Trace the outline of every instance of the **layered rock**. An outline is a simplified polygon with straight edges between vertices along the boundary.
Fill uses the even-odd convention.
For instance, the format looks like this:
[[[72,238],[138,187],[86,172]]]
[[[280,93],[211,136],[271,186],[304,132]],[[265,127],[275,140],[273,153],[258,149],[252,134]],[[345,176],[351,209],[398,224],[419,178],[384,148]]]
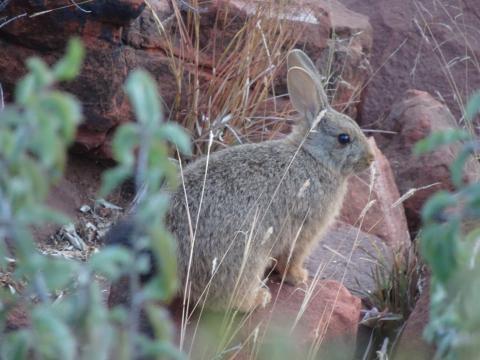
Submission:
[[[0,80],[8,102],[12,99],[13,85],[25,71],[23,63],[26,58],[36,55],[51,63],[62,54],[67,38],[74,35],[80,36],[86,46],[87,54],[84,67],[78,79],[65,86],[83,102],[85,119],[78,132],[75,150],[107,158],[111,156],[109,146],[112,133],[118,124],[132,120],[132,115],[122,86],[129,71],[142,66],[154,75],[168,113],[173,106],[180,110],[175,119],[182,119],[182,105],[190,103],[184,85],[194,78],[198,79],[200,88],[221,72],[216,66],[218,61],[246,21],[260,12],[263,18],[253,25],[261,35],[262,25],[272,21],[279,21],[281,33],[268,35],[273,38],[290,37],[283,48],[275,49],[274,43],[267,45],[276,51],[288,52],[287,44],[304,48],[322,71],[330,75],[329,89],[335,106],[355,116],[360,93],[369,74],[368,58],[372,44],[372,32],[366,17],[353,13],[335,1],[302,1],[291,3],[279,12],[274,8],[266,9],[263,2],[217,0],[197,10],[185,3],[175,5],[166,0],[149,1],[146,7],[141,0],[120,0],[78,5],[65,1],[23,1],[7,2],[4,12],[7,22],[0,29]],[[199,16],[200,26],[199,40],[200,54],[190,51],[185,42],[194,43],[194,39],[186,38],[178,27],[178,17],[185,19],[195,13]],[[277,91],[284,92],[284,63],[270,64],[278,70]],[[198,107],[208,108],[207,100]]]
[[[355,11],[368,16],[374,32],[374,42],[371,59],[375,75],[370,79],[362,105],[361,122],[366,126],[387,130],[382,121],[388,113],[391,105],[408,89],[413,88],[428,92],[443,100],[457,119],[461,118],[464,106],[469,95],[480,87],[480,73],[477,60],[480,56],[480,38],[478,31],[480,27],[480,12],[477,0],[463,0],[453,4],[447,1],[436,2],[384,0],[339,0],[346,6]]]
[[[420,225],[420,212],[424,203],[432,194],[441,189],[453,190],[449,167],[452,162],[456,157],[460,146],[456,144],[442,147],[433,152],[420,156],[414,156],[413,151],[414,145],[420,140],[435,132],[458,127],[455,119],[447,106],[435,99],[428,93],[416,90],[408,90],[402,99],[396,102],[385,121],[395,133],[391,135],[385,135],[384,146],[384,152],[389,159],[401,194],[413,194],[404,201],[405,211],[411,231],[417,231]],[[467,164],[465,177],[468,182],[477,181],[480,173],[478,162],[471,159]]]
[[[420,360],[426,360],[434,358],[435,353],[435,349],[433,345],[429,344],[424,340],[423,335],[424,330],[429,320],[430,293],[429,288],[430,279],[429,275],[425,281],[427,285],[424,289],[418,300],[413,311],[406,322],[404,330],[400,337],[395,356],[392,358],[395,360],[408,360],[413,358]]]
[[[374,235],[361,231],[360,229],[338,220],[319,241],[313,250],[306,264],[307,269],[312,277],[316,277],[323,280],[328,279],[337,281],[352,291],[364,294],[369,291],[374,291],[376,285],[372,276],[372,270],[377,262],[382,262],[388,265],[392,254],[391,249],[379,238]]]

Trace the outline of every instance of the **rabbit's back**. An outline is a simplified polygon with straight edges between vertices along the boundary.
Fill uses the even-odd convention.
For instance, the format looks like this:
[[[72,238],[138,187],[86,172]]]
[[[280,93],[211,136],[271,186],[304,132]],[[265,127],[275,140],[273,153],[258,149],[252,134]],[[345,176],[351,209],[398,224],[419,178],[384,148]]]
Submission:
[[[177,240],[180,278],[183,282],[190,267],[192,293],[201,293],[209,283],[214,297],[215,289],[220,288],[222,293],[228,293],[228,287],[234,283],[242,266],[256,267],[259,262],[267,262],[269,257],[282,253],[299,231],[312,233],[320,231],[324,222],[337,211],[335,202],[342,185],[332,172],[295,145],[284,141],[271,141],[262,143],[236,146],[211,155],[205,178],[206,158],[200,159],[185,169],[183,178],[188,204],[188,215],[183,184],[173,196],[167,219],[168,225]],[[190,259],[192,233],[194,236],[193,255]],[[247,261],[243,262],[246,251],[250,252]]]

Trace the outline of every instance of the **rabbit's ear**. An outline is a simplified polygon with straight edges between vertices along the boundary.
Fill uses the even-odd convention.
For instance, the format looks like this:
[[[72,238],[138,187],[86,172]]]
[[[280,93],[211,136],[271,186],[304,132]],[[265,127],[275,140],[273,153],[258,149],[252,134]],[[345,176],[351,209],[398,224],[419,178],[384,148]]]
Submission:
[[[293,67],[288,70],[287,77],[287,82],[288,90],[291,102],[298,111],[306,116],[308,121],[312,121],[321,110],[329,106],[324,92],[310,72],[300,67]]]
[[[287,59],[287,69],[294,67],[299,67],[311,72],[313,76],[318,76],[320,81],[320,75],[317,69],[312,61],[302,50],[298,49],[294,49],[289,52]]]
[[[323,108],[329,107],[328,99],[322,85],[321,80],[321,76],[311,59],[300,49],[295,49],[290,51],[287,57],[287,69],[289,70],[292,68],[297,67],[309,72],[312,78],[316,85],[319,98]]]

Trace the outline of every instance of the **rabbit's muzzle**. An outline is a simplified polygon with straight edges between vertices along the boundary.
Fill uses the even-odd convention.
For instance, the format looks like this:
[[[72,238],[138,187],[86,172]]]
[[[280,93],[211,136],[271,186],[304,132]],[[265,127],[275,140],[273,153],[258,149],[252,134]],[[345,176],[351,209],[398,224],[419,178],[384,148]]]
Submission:
[[[355,167],[355,172],[361,172],[369,168],[372,163],[374,162],[375,158],[375,157],[373,153],[374,152],[368,151],[358,162]]]
[[[374,154],[371,152],[369,152],[366,157],[366,159],[367,167],[368,167],[374,162],[375,158]]]

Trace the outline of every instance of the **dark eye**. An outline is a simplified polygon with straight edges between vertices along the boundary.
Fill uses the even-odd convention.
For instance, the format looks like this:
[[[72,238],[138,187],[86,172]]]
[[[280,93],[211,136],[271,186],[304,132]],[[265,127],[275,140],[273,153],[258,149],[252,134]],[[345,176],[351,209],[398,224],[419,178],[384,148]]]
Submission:
[[[350,143],[351,141],[350,136],[348,134],[344,133],[338,135],[338,139],[339,143],[344,145]]]

